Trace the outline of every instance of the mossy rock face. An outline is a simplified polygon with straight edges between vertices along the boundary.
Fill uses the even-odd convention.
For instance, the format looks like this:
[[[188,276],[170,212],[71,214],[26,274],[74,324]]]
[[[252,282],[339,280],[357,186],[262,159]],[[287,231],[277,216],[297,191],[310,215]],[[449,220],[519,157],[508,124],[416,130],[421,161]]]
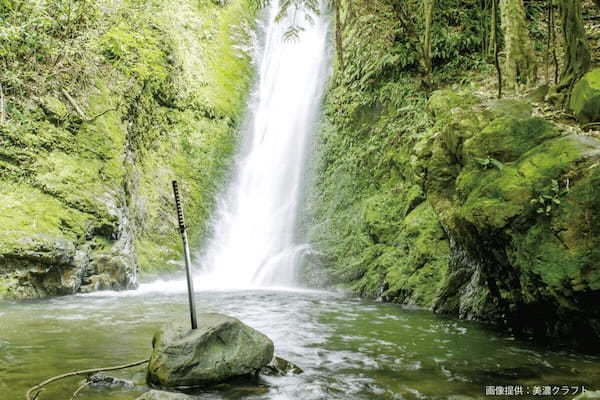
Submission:
[[[439,118],[449,113],[454,109],[464,109],[477,103],[479,103],[477,97],[468,92],[462,92],[451,89],[445,89],[443,90],[435,91],[431,96],[427,104],[428,111],[431,112],[434,117]]]
[[[0,297],[42,297],[100,290],[121,290],[135,287],[139,272],[150,275],[175,268],[181,256],[180,241],[173,212],[171,180],[178,179],[182,191],[191,240],[199,241],[206,230],[216,195],[237,141],[236,131],[252,78],[251,56],[247,52],[256,12],[248,0],[233,0],[220,5],[192,0],[174,1],[151,1],[144,7],[132,9],[129,3],[123,2],[110,9],[98,10],[102,28],[91,24],[72,34],[86,37],[86,57],[81,63],[94,60],[94,68],[86,69],[85,77],[69,76],[66,82],[55,82],[52,87],[65,87],[87,117],[83,118],[63,92],[56,90],[40,95],[30,107],[8,106],[8,122],[0,128]],[[75,82],[86,82],[75,88]]]
[[[526,152],[550,138],[558,136],[559,132],[552,124],[541,118],[516,118],[503,116],[492,121],[478,134],[468,140],[464,147],[465,156],[470,160],[474,160],[478,158],[492,158],[503,163],[517,160]]]
[[[436,310],[469,318],[512,325],[520,329],[549,337],[561,337],[581,346],[572,326],[586,326],[593,334],[587,345],[594,346],[600,344],[600,311],[591,304],[599,299],[598,284],[600,276],[600,221],[597,217],[600,194],[599,176],[600,142],[585,136],[563,135],[556,126],[542,119],[520,114],[502,112],[466,140],[462,146],[462,162],[457,168],[455,154],[447,144],[443,134],[438,135],[430,155],[425,156],[427,197],[452,240],[451,257],[448,280],[436,305]],[[527,312],[544,313],[540,317],[527,321]],[[456,113],[445,117],[444,124],[448,126],[447,119],[463,115]],[[490,115],[490,110],[480,110],[482,114]]]
[[[591,71],[584,75],[579,82],[576,83],[573,89],[570,100],[570,107],[579,121],[586,123],[600,121],[600,68]]]

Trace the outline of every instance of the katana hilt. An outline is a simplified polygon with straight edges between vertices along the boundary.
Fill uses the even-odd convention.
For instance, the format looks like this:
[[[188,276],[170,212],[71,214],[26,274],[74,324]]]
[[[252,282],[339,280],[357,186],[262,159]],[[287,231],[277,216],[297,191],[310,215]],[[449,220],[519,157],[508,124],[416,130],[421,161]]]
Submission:
[[[181,234],[185,233],[186,227],[184,222],[184,218],[183,213],[177,181],[173,180],[175,181],[172,181],[173,189],[175,200],[177,213],[179,228]]]

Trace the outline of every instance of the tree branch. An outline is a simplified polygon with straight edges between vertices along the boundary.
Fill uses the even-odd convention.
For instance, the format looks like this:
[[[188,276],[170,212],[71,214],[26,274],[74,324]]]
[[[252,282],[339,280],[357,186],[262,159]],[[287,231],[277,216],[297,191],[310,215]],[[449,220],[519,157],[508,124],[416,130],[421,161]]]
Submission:
[[[27,391],[26,396],[26,400],[33,400],[38,397],[39,393],[43,387],[53,382],[66,378],[81,375],[87,375],[99,372],[110,371],[124,369],[134,367],[149,362],[149,359],[139,361],[123,365],[112,367],[100,368],[84,370],[76,371],[67,373],[50,378],[31,388]],[[34,398],[31,395],[35,392]]]
[[[76,102],[66,90],[67,89],[61,88],[61,92],[73,107],[79,116],[85,121],[89,120],[88,119],[83,111]]]
[[[93,382],[91,381],[86,381],[74,392],[71,398],[71,400],[77,400],[78,398],[79,393],[89,385]]]

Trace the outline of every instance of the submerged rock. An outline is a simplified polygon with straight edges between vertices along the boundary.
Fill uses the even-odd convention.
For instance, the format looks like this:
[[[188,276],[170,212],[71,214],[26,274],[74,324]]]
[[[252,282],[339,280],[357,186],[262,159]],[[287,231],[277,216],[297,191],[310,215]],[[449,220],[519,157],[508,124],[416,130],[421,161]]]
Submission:
[[[600,121],[600,68],[589,72],[574,86],[570,101],[570,107],[579,121],[588,122]]]
[[[150,390],[139,397],[135,400],[187,400],[194,399],[195,397],[181,393],[154,390]]]
[[[233,317],[215,313],[200,313],[198,317],[198,329],[192,330],[181,324],[168,326],[157,332],[153,339],[153,350],[148,367],[147,381],[151,385],[168,388],[205,386],[225,381],[233,377],[256,373],[273,359],[274,347],[273,343],[268,337]]]
[[[261,374],[271,376],[283,376],[289,374],[300,374],[304,372],[300,367],[289,361],[277,356],[275,356],[267,366],[263,367],[260,371]]]

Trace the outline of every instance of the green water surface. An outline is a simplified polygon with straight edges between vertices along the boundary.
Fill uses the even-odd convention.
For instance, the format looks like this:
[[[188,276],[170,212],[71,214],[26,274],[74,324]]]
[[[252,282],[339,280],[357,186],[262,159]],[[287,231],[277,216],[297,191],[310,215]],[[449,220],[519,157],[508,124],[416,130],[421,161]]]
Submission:
[[[208,392],[196,393],[199,399],[467,399],[493,398],[485,395],[485,387],[492,385],[523,385],[527,391],[542,385],[584,385],[590,390],[600,388],[600,359],[564,351],[547,350],[475,324],[437,316],[427,311],[368,301],[338,293],[296,290],[200,291],[196,294],[199,311],[223,312],[237,317],[249,325],[262,331],[273,339],[277,353],[303,367],[305,374],[282,377],[265,377],[238,385],[224,385]],[[181,287],[170,282],[158,282],[135,291],[118,293],[112,292],[30,301],[0,303],[0,400],[23,399],[28,388],[49,377],[73,370],[116,365],[148,358],[153,333],[159,326],[187,316],[187,299]],[[90,387],[81,392],[80,399],[133,399],[148,389],[144,383],[144,366],[111,374],[134,382],[134,387]],[[53,383],[40,395],[39,400],[69,399],[83,379],[76,377]],[[532,395],[519,398],[541,398]]]

